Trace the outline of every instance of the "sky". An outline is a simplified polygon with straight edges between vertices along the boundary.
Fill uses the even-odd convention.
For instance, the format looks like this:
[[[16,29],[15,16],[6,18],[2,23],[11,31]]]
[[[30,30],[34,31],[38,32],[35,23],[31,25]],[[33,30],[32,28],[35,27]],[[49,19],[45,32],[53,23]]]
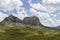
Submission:
[[[49,27],[56,27],[60,26],[60,0],[0,0],[0,22],[4,20],[4,19],[10,15],[16,16],[17,17],[22,20],[26,17],[33,16],[37,16],[39,19],[42,25]]]

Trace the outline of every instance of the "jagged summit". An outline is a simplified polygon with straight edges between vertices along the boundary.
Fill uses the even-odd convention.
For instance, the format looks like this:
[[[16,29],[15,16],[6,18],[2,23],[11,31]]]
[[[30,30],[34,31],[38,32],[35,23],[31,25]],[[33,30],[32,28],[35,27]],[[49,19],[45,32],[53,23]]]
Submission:
[[[4,19],[3,21],[10,22],[21,23],[23,21],[18,18],[12,15],[10,15],[10,16]]]

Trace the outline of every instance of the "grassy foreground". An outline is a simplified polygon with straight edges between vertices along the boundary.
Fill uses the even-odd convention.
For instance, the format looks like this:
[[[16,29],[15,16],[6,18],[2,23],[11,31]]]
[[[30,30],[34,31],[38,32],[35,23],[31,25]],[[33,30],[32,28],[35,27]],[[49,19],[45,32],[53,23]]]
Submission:
[[[60,40],[60,31],[58,30],[54,30],[42,27],[37,26],[25,25],[18,26],[10,27],[6,27],[5,25],[1,24],[0,27],[0,40]],[[3,26],[2,27],[2,25],[3,25]]]

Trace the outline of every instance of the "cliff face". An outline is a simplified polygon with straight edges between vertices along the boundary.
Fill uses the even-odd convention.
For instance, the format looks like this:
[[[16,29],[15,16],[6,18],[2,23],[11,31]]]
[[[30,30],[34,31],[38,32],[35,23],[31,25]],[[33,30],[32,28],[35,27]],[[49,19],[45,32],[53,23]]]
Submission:
[[[26,24],[35,25],[39,25],[40,23],[39,18],[35,16],[31,17],[27,17],[23,19],[23,23]]]

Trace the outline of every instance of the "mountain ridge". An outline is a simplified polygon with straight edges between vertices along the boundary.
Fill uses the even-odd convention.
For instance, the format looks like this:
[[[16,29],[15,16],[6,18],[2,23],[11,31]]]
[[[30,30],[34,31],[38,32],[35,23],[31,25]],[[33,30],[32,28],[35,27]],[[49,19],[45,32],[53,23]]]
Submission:
[[[14,25],[19,24],[19,25],[21,24],[25,25],[23,24],[30,25],[39,25],[40,23],[38,17],[34,16],[30,17],[26,17],[22,20],[21,20],[18,18],[12,15],[11,15],[7,17],[0,23],[7,25],[11,25],[16,24]]]
[[[25,25],[23,24],[28,25],[33,25],[31,26],[35,25],[33,26],[39,26],[51,29],[60,29],[60,28],[56,27],[57,28],[53,27],[47,27],[41,24],[39,18],[35,16],[30,17],[26,17],[22,20],[21,20],[18,18],[12,15],[11,15],[7,17],[1,22],[0,21],[0,25],[1,23],[9,27],[13,27],[14,24],[18,26],[19,25]]]

